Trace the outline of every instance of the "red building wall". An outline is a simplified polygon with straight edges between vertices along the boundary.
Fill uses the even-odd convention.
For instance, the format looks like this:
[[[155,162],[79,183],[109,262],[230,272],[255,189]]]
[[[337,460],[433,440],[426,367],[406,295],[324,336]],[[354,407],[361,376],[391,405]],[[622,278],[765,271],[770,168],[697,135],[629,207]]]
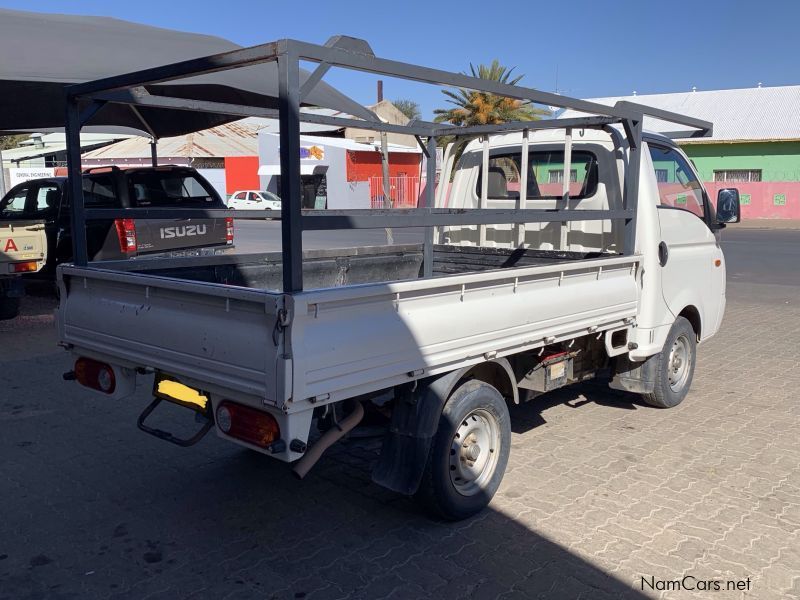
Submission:
[[[224,158],[226,183],[226,193],[230,194],[238,190],[260,189],[260,183],[258,174],[259,164],[259,156],[240,156],[238,157],[228,157]]]
[[[382,177],[381,157],[379,152],[361,151],[347,151],[346,163],[347,175],[347,181],[368,181],[370,177]],[[420,177],[421,154],[415,153],[399,153],[389,152],[389,165],[390,177],[397,177],[403,175],[411,177]]]

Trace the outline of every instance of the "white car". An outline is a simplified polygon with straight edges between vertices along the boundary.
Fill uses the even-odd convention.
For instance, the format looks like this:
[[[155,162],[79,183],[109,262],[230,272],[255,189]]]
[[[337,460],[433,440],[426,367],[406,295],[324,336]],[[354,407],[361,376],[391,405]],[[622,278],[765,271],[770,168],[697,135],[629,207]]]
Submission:
[[[281,199],[273,193],[267,191],[251,190],[244,190],[233,193],[228,200],[227,205],[229,209],[244,210],[268,210],[277,212],[276,218],[280,218],[281,204]]]

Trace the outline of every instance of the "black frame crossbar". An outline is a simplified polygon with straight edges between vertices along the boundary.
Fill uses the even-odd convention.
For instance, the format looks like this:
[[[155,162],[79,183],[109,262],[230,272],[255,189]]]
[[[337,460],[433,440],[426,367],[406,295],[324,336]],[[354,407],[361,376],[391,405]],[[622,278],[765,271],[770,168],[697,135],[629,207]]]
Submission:
[[[223,218],[265,219],[263,212],[192,209],[85,209],[82,187],[79,134],[82,127],[109,103],[129,105],[139,116],[138,107],[205,112],[233,117],[259,116],[279,119],[280,166],[281,170],[283,291],[289,293],[302,291],[302,231],[314,230],[425,227],[424,276],[432,276],[433,227],[587,220],[622,220],[625,226],[623,255],[633,254],[635,245],[636,212],[644,114],[696,129],[697,136],[711,133],[711,123],[629,102],[608,106],[567,96],[376,57],[365,41],[336,36],[324,46],[288,39],[73,85],[67,88],[66,127],[69,184],[73,202],[72,215],[74,263],[83,267],[89,265],[85,229],[86,220],[124,219]],[[444,136],[466,138],[506,132],[582,128],[602,129],[614,125],[622,125],[629,149],[621,210],[507,209],[435,209],[436,138]],[[425,207],[414,209],[303,210],[301,206],[300,122],[415,135],[428,158]],[[466,88],[539,104],[572,109],[588,115],[583,117],[505,123],[493,125],[460,127],[414,120],[405,125],[384,123],[374,115],[365,119],[315,114],[300,110],[304,98],[332,66],[442,86]],[[161,95],[148,88],[164,82],[274,61],[278,70],[278,109]],[[317,63],[316,68],[301,87],[299,61]],[[140,117],[144,128],[149,131],[149,124]]]

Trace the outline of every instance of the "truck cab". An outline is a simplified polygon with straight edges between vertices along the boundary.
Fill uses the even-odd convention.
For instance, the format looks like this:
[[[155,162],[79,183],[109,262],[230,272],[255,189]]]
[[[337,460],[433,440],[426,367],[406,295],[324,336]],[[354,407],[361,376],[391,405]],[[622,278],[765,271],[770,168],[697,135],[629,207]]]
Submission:
[[[5,275],[3,298],[15,298],[6,300],[7,318],[15,316],[23,291],[19,277],[9,280],[7,276],[20,274],[55,281],[57,265],[72,261],[72,229],[69,190],[66,177],[54,177],[23,182],[12,188],[0,202],[0,237],[3,241],[1,263],[9,263],[8,269],[18,269],[7,274],[0,266],[0,275]],[[96,261],[128,259],[147,256],[200,256],[219,254],[233,245],[233,219],[142,220],[124,219],[91,222],[87,227],[87,243],[91,259]],[[177,166],[122,169],[110,167],[87,169],[83,175],[83,190],[87,205],[93,208],[149,208],[184,207],[214,209],[224,208],[224,203],[212,186],[194,169]],[[14,247],[26,249],[15,254],[9,253]],[[10,263],[22,262],[22,267]]]
[[[718,234],[727,222],[735,222],[739,217],[726,212],[721,222],[691,162],[675,142],[661,134],[643,133],[644,148],[640,165],[635,252],[642,256],[640,310],[632,340],[631,360],[643,359],[659,351],[674,320],[681,315],[692,323],[699,342],[709,338],[719,329],[725,306],[725,265]],[[445,152],[445,170],[453,169],[452,186],[437,197],[438,208],[536,209],[577,211],[621,209],[623,205],[624,174],[628,157],[618,151],[626,146],[616,129],[585,129],[572,137],[568,181],[565,186],[565,131],[530,131],[525,141],[521,132],[474,140],[466,145],[460,158],[453,157],[454,147]],[[443,243],[482,247],[516,247],[549,252],[555,251],[574,258],[622,253],[623,229],[608,220],[574,221],[440,228],[438,235]],[[720,200],[727,208],[739,194],[729,188],[720,192]],[[523,142],[529,150],[523,165],[522,152]],[[485,170],[488,174],[485,184],[481,174]]]

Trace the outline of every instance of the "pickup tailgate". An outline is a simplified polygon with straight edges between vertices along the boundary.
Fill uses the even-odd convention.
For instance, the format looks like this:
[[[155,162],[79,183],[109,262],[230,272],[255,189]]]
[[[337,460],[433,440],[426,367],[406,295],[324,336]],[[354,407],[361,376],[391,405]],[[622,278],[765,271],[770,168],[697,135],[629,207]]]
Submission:
[[[8,274],[18,272],[14,268],[14,263],[36,263],[36,267],[26,268],[24,272],[34,272],[39,270],[44,266],[47,248],[47,242],[44,223],[35,221],[5,221],[0,223],[0,274]]]
[[[194,382],[206,391],[223,394],[232,390],[258,398],[263,402],[275,403],[278,394],[277,365],[281,351],[276,344],[276,316],[283,303],[283,295],[259,290],[251,290],[210,283],[185,281],[155,276],[65,265],[58,268],[58,275],[61,298],[56,317],[60,341],[72,347],[73,352],[131,368],[148,367]]]
[[[154,253],[194,248],[224,246],[228,244],[228,233],[226,219],[149,220],[140,219],[135,221],[137,248],[137,253]]]

